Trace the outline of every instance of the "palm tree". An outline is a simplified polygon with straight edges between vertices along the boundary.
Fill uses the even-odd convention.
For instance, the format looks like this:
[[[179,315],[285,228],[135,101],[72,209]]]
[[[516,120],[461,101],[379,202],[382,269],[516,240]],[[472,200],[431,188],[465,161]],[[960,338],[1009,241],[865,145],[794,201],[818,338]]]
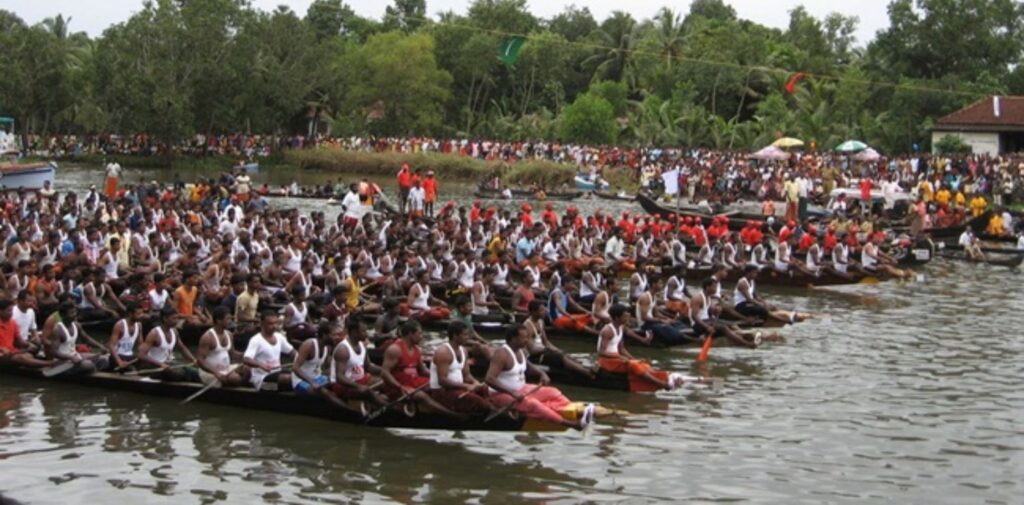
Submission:
[[[591,36],[597,48],[594,53],[583,62],[584,68],[593,68],[593,81],[609,80],[623,83],[627,80],[630,57],[637,39],[639,25],[629,14],[621,11],[615,11]]]
[[[688,36],[684,31],[681,15],[675,14],[669,7],[664,7],[654,18],[654,29],[651,34],[656,45],[657,51],[664,60],[666,65],[670,68],[677,62],[683,52]]]

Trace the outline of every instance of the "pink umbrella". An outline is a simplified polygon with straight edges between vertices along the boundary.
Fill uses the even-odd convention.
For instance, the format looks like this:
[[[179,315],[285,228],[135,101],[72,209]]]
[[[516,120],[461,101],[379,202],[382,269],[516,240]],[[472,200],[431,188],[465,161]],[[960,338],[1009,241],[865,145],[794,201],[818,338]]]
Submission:
[[[870,147],[852,156],[852,160],[858,161],[871,162],[879,160],[881,156],[877,151]]]
[[[784,151],[774,146],[768,146],[749,155],[748,158],[762,160],[786,160],[790,158],[790,153]]]

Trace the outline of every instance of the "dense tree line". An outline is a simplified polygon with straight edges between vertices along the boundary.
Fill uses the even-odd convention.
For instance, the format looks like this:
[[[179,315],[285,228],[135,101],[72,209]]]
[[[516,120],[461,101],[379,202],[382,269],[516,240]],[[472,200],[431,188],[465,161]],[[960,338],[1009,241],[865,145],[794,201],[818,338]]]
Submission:
[[[255,9],[244,0],[150,0],[127,21],[110,27],[98,39],[70,30],[70,20],[59,15],[32,27],[10,12],[0,11],[0,115],[13,115],[25,130],[38,133],[146,132],[156,139],[176,140],[195,133],[306,133],[310,118],[327,118],[335,134],[435,135],[745,149],[766,144],[779,134],[797,136],[827,148],[845,138],[860,138],[892,153],[927,147],[927,132],[935,119],[989,93],[1024,95],[1024,5],[1012,0],[892,0],[888,10],[891,25],[863,48],[853,41],[858,19],[834,14],[818,20],[801,7],[793,9],[785,31],[741,19],[723,0],[695,0],[686,14],[665,8],[646,20],[619,11],[599,21],[585,8],[571,7],[549,20],[530,14],[524,0],[474,0],[465,15],[445,12],[428,19],[426,0],[394,0],[380,20],[357,16],[342,0],[315,0],[304,17],[283,6],[269,13]],[[516,61],[511,66],[495,57],[502,40],[513,33],[528,37]],[[798,71],[808,75],[788,94],[785,84]]]

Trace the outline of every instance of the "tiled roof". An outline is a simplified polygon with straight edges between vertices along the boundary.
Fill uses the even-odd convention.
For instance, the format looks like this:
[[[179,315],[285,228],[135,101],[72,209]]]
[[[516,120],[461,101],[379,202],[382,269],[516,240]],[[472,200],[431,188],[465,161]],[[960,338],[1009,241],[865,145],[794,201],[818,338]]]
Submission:
[[[940,126],[953,126],[968,125],[992,127],[997,126],[1003,126],[1024,127],[1024,96],[1000,96],[999,101],[1000,114],[997,118],[995,114],[994,103],[994,97],[989,97],[979,101],[939,119],[935,125]]]

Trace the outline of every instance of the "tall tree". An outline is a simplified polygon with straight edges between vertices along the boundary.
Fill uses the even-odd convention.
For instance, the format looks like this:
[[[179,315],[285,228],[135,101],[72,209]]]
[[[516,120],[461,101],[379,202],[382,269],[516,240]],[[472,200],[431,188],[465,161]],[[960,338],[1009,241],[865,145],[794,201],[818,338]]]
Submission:
[[[384,25],[387,30],[397,29],[409,32],[414,31],[426,22],[426,0],[394,0],[394,5],[385,7]]]

